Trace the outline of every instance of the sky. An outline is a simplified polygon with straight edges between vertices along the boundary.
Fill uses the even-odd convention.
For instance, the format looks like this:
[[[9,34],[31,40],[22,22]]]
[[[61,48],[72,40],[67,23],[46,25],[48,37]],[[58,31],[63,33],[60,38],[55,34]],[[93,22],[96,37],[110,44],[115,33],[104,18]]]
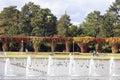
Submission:
[[[59,19],[61,16],[65,14],[65,12],[69,15],[72,23],[77,25],[78,24],[84,21],[88,13],[89,14],[90,12],[94,12],[92,11],[96,10],[101,12],[101,14],[104,14],[106,11],[115,0],[0,0],[0,11],[2,11],[4,7],[8,7],[13,5],[18,7],[17,8],[17,9],[21,10],[21,6],[22,7],[26,4],[24,3],[33,2],[37,5],[40,5],[41,8],[49,8],[54,15]]]

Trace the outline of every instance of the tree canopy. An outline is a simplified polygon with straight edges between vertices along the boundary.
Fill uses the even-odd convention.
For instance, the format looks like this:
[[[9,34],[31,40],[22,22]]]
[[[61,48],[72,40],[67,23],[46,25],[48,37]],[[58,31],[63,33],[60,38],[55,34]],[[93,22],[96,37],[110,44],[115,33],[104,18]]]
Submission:
[[[58,35],[63,36],[68,36],[68,29],[71,23],[70,22],[70,17],[65,13],[59,20],[57,26]]]
[[[62,15],[59,19],[53,14],[49,8],[41,8],[40,5],[37,5],[31,2],[27,3],[19,10],[18,11],[17,6],[11,6],[3,8],[3,9],[0,13],[0,35],[9,36],[35,36],[48,37],[56,35],[70,37],[76,36],[80,36],[85,37],[83,36],[98,37],[120,37],[120,1],[118,0],[115,1],[115,2],[108,7],[108,9],[105,14],[101,14],[101,12],[100,11],[96,11],[90,12],[82,23],[78,26],[72,24],[71,21],[69,14],[66,13]]]

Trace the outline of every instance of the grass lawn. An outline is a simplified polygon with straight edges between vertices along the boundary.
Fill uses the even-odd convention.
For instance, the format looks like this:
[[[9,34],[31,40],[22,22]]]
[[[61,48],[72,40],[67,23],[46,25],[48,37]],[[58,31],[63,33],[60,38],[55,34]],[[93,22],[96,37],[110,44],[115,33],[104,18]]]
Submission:
[[[52,53],[50,52],[43,52],[35,53],[29,52],[31,53],[27,53],[23,52],[25,53],[21,52],[6,52],[5,56],[4,54],[0,54],[0,58],[27,58],[29,56],[33,58],[47,58],[50,56],[48,55]],[[111,59],[109,58],[114,57],[114,59],[120,59],[120,54],[105,53],[100,54],[102,53],[99,53],[99,56],[92,56],[92,54],[90,53],[80,53],[78,54],[74,54],[73,56],[76,60],[76,58],[85,59],[92,59],[90,58],[97,59]],[[61,54],[55,54],[51,56],[54,58],[69,58],[70,57],[69,54],[64,54],[66,53],[58,52]]]

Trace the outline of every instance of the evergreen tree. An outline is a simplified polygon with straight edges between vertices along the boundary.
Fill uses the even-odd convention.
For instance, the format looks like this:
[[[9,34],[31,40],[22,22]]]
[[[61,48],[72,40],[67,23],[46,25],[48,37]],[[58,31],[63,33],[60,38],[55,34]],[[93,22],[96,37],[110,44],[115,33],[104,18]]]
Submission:
[[[104,13],[102,25],[101,31],[100,35],[101,33],[101,37],[114,37],[114,25],[116,18],[117,17],[113,14],[107,13],[105,15]]]
[[[114,25],[113,23],[114,27],[114,36],[119,37],[120,37],[120,0],[115,0],[115,1],[109,8],[107,12],[108,13],[113,15],[117,18],[114,20]]]
[[[86,22],[84,22],[79,26],[81,26],[83,30],[83,34],[85,34],[82,36],[87,36],[96,37],[100,37],[99,33],[100,35],[101,25],[102,16],[101,16],[99,11],[95,11],[90,13],[89,13],[85,21]]]
[[[65,14],[58,20],[57,27],[58,35],[63,36],[68,36],[68,29],[71,24],[70,21],[70,17],[66,14]]]

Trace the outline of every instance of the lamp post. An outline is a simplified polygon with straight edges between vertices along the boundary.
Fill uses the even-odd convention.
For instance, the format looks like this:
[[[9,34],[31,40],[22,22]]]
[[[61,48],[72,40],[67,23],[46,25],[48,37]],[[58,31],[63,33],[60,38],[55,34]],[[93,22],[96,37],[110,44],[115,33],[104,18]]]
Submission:
[[[74,54],[74,40],[73,42],[73,56]]]
[[[21,40],[20,46],[21,44],[20,48],[21,47],[20,51],[23,52],[24,44],[23,40]]]

